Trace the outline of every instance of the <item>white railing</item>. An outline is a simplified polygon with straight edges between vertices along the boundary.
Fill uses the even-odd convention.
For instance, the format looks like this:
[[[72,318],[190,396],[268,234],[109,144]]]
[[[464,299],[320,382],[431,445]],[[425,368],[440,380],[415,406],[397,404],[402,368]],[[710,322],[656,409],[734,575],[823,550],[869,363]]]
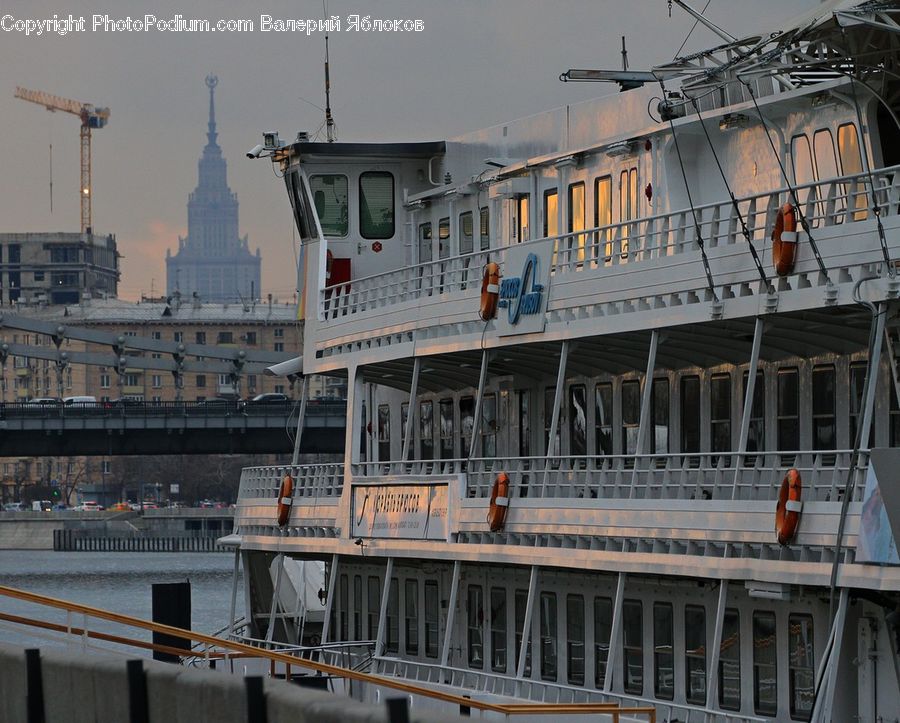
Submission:
[[[552,237],[554,241],[554,260],[551,273],[559,275],[677,255],[698,249],[697,226],[707,249],[744,242],[741,224],[732,202],[728,200],[659,215]],[[504,265],[506,248],[498,248],[419,264],[380,274],[354,279],[349,283],[320,290],[321,311],[326,318],[338,318],[406,302],[480,287],[482,268],[488,260]],[[872,219],[873,185],[882,217],[898,215],[900,209],[900,166],[873,171],[871,175],[863,173],[795,187],[797,198],[813,233],[822,228]],[[774,191],[738,199],[738,207],[760,255],[769,244],[769,238],[779,206],[795,200],[786,187]],[[518,245],[537,243],[540,239]]]
[[[278,465],[243,468],[241,476],[239,490],[239,499],[269,498],[276,499],[284,476],[290,473],[294,480],[294,489],[293,496],[296,504],[312,504],[322,498],[340,498],[343,486],[343,463],[330,463],[309,465]]]
[[[730,723],[764,723],[765,719],[759,717],[726,712],[623,694],[527,678],[517,678],[499,674],[394,658],[377,657],[378,672],[383,675],[402,678],[419,683],[448,685],[452,688],[543,703],[558,704],[590,702],[605,702],[616,703],[624,709],[623,714],[627,715],[627,708],[655,706],[658,712],[666,716],[666,720],[673,720],[673,716],[684,723],[704,721]]]
[[[847,484],[852,450],[752,452],[739,457],[736,453],[714,453],[583,456],[488,458],[361,463],[353,466],[354,476],[466,474],[466,497],[489,498],[498,472],[506,473],[510,481],[510,496],[527,498],[675,499],[748,500],[771,501],[777,499],[782,479],[789,468],[800,471],[804,500],[839,501]],[[869,453],[861,452],[855,471],[855,501],[861,500]]]

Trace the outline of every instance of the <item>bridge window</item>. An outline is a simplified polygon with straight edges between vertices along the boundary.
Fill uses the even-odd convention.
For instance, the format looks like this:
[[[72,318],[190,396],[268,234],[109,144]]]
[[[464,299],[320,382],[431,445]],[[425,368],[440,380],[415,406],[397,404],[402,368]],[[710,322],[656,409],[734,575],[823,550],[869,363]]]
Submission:
[[[439,220],[438,233],[438,242],[439,258],[447,258],[450,253],[450,217],[446,217]]]
[[[340,619],[340,640],[345,641],[349,640],[349,625],[348,621],[349,609],[349,588],[347,575],[341,575],[339,582],[339,597]]]
[[[401,403],[401,446],[404,444],[407,436],[407,429],[409,414],[409,403]],[[407,453],[407,459],[409,456]]]
[[[812,420],[813,448],[819,450],[825,449],[830,450],[836,447],[835,418],[835,370],[833,365],[814,367],[812,374]]]
[[[433,257],[432,242],[432,224],[428,222],[419,225],[419,263],[426,263],[431,261]]]
[[[482,402],[481,425],[481,437],[482,445],[480,455],[483,457],[492,458],[496,456],[496,437],[498,428],[497,417],[496,394],[485,394]]]
[[[558,221],[558,196],[556,188],[544,191],[543,200],[543,237],[557,236],[559,232]]]
[[[700,381],[698,376],[686,376],[681,379],[681,423],[682,427],[681,438],[681,452],[686,453],[695,453],[700,451]]]
[[[383,404],[378,406],[378,425],[377,429],[378,435],[378,446],[379,460],[384,461],[391,459],[390,418],[390,408],[388,404]]]
[[[623,170],[620,175],[619,193],[620,205],[620,221],[624,223],[637,218],[639,214],[638,204],[637,171],[635,167],[627,170]],[[629,237],[628,228],[623,226],[621,241],[621,252],[623,256],[628,253]]]
[[[711,377],[710,384],[710,426],[711,446],[712,452],[725,452],[731,450],[731,378],[729,374],[716,374]]]
[[[530,441],[531,437],[530,426],[530,414],[529,412],[531,395],[530,390],[520,390],[517,392],[518,404],[518,432],[519,436],[518,445],[518,452],[520,457],[530,457]]]
[[[756,374],[749,424],[746,450],[749,452],[765,450],[765,378],[763,372],[759,371]],[[745,398],[749,379],[749,372],[743,372],[742,405]],[[753,461],[748,460],[748,464],[753,464]]]
[[[528,642],[526,646],[524,673],[524,678],[530,678],[531,674],[531,629],[530,620],[526,620],[526,613],[528,594],[527,590],[520,589],[515,591],[514,605],[515,609],[515,648],[514,653],[517,672],[518,668],[524,631],[528,628]]]
[[[518,242],[529,241],[529,197],[526,193],[526,195],[517,196],[515,204],[515,218],[513,219],[514,239]]]
[[[857,130],[854,124],[848,123],[838,127],[838,149],[843,175],[847,176],[861,174],[863,169]],[[854,221],[866,219],[867,198],[864,187],[861,183],[855,187],[851,184],[849,188],[850,192],[855,194],[851,202],[852,209],[857,209],[853,216]]]
[[[862,421],[863,396],[866,372],[866,362],[850,364],[850,397],[849,401],[850,417],[850,430],[849,447],[855,446],[859,428]],[[870,434],[867,446],[861,439],[861,444],[870,448],[874,445],[874,424],[870,424]],[[896,395],[891,384],[890,394],[892,401],[892,410],[896,403]]]
[[[482,586],[469,585],[467,596],[467,655],[469,667],[481,669],[484,663],[483,656],[483,624],[484,620]]]
[[[576,685],[584,685],[585,673],[585,642],[584,599],[582,595],[569,594],[566,601],[567,647],[567,679],[569,684]]]
[[[384,647],[385,653],[399,653],[399,582],[398,578],[392,578],[390,584],[388,595],[388,603],[386,613],[385,640]]]
[[[668,453],[669,449],[669,380],[664,378],[653,380],[652,394],[653,398],[651,409],[651,428],[653,432],[651,438],[651,453],[660,454]]]
[[[643,634],[642,603],[638,600],[624,600],[623,605],[623,639],[624,691],[629,694],[642,695],[643,691],[644,667],[643,654]]]
[[[413,579],[407,579],[405,582],[405,648],[406,653],[410,655],[418,655],[419,648],[418,641],[418,600],[419,594],[418,581]]]
[[[542,592],[540,596],[540,664],[541,680],[555,681],[557,677],[557,665],[558,619],[556,594],[551,592]]]
[[[674,698],[674,656],[673,607],[671,603],[655,603],[653,607],[654,631],[654,666],[655,680],[654,689],[657,697],[670,700]]]
[[[586,387],[582,385],[572,385],[569,389],[569,420],[570,456],[585,456],[587,452],[586,425]]]
[[[490,213],[488,207],[482,207],[480,210],[480,250],[486,250],[490,248]]]
[[[426,581],[424,602],[425,614],[425,656],[435,658],[438,656],[439,620],[438,586],[436,581]]]
[[[609,455],[613,454],[612,431],[612,383],[601,383],[596,385],[595,392],[595,455]]]
[[[811,615],[794,614],[789,616],[789,634],[788,638],[789,664],[790,712],[792,719],[804,721],[810,720],[815,693],[815,668],[813,644],[813,620]]]
[[[738,609],[726,609],[724,615],[720,653],[719,672],[719,704],[723,709],[737,711],[741,709],[741,667],[740,644],[740,621]]]
[[[312,175],[309,180],[315,208],[323,234],[327,236],[343,237],[347,235],[349,222],[348,185],[347,176],[338,174]]]
[[[388,239],[394,236],[394,181],[392,173],[380,171],[362,173],[359,178],[359,214],[360,234],[367,239]]]
[[[753,630],[753,660],[754,710],[758,715],[777,715],[777,662],[776,639],[776,621],[774,612],[754,612],[752,620]]]
[[[439,401],[440,454],[440,459],[453,459],[454,435],[454,420],[453,399],[444,399]]]
[[[420,401],[419,421],[420,443],[420,459],[425,460],[429,460],[434,458],[434,448],[433,431],[434,427],[433,418],[433,401]]]
[[[507,668],[507,593],[505,588],[493,587],[490,594],[490,602],[491,658],[491,667],[493,671],[505,673]]]
[[[586,222],[585,217],[585,186],[584,181],[569,185],[568,192],[568,233],[574,233],[584,231]],[[570,257],[569,261],[583,262],[585,257],[585,234],[580,233],[570,238],[568,244],[570,249],[574,249],[574,258]]]
[[[786,368],[778,370],[777,403],[777,441],[779,450],[797,450],[799,446],[799,393],[798,372],[797,368]]]
[[[706,665],[706,630],[705,607],[688,604],[685,608],[685,670],[686,700],[690,703],[701,705],[706,703],[707,690]]]
[[[459,403],[460,423],[460,437],[459,442],[460,456],[464,457],[468,456],[469,448],[472,434],[474,427],[474,417],[475,405],[474,398],[470,396],[460,397]]]
[[[612,255],[612,246],[609,240],[609,231],[605,228],[612,224],[612,185],[610,176],[597,177],[594,182],[594,226],[605,230],[597,232],[597,238],[593,241],[594,255],[595,259],[602,255],[608,264]]]
[[[465,254],[473,253],[474,248],[474,234],[473,213],[471,211],[459,214],[459,227],[458,231],[459,237],[459,254]]]
[[[607,597],[595,597],[593,607],[594,627],[595,686],[599,689],[603,689],[605,682],[611,635],[612,621],[612,600]]]
[[[362,577],[356,574],[353,579],[353,640],[362,640],[363,631],[362,626],[362,607],[363,603],[362,590]]]
[[[791,145],[792,161],[796,186],[801,186],[814,183],[815,179],[812,156],[809,140],[804,133],[793,137]],[[806,215],[806,203],[812,189],[808,188],[798,188],[796,191],[801,210]]]
[[[822,129],[815,132],[813,142],[815,159],[818,173],[818,180],[823,181],[839,176],[833,135],[829,129]],[[835,211],[840,212],[846,207],[839,198],[836,204]],[[820,203],[820,214],[824,214],[826,209],[824,203]],[[844,184],[839,184],[842,189]]]
[[[641,403],[640,384],[639,380],[629,380],[622,383],[622,454],[631,455],[637,453],[637,440],[639,428]]]
[[[369,576],[367,580],[367,636],[369,640],[375,640],[377,635],[379,618],[381,590],[380,589],[380,579],[376,576]]]

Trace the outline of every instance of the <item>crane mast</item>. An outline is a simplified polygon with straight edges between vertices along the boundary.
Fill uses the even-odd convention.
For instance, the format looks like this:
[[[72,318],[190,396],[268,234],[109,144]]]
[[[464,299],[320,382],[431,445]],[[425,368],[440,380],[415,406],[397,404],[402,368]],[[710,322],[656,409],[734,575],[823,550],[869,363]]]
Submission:
[[[81,233],[92,233],[92,191],[91,168],[91,130],[103,128],[107,124],[110,114],[109,107],[97,107],[91,104],[65,98],[40,91],[31,90],[17,86],[15,93],[16,98],[42,105],[50,112],[63,111],[77,116],[81,119],[80,137],[81,159],[81,179],[79,189],[81,216]]]

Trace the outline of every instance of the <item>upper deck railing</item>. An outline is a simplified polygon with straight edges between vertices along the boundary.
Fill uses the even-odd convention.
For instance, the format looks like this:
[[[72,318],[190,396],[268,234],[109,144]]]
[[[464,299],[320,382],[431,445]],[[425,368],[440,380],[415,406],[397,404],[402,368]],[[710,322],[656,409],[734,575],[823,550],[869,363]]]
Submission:
[[[674,256],[699,250],[698,231],[707,250],[744,242],[743,230],[734,204],[728,200],[691,208],[555,236],[551,274],[556,276]],[[388,272],[360,278],[320,290],[320,310],[325,319],[338,319],[435,295],[455,293],[480,286],[483,265],[489,261],[498,262],[503,269],[508,246],[418,264]],[[872,201],[877,200],[881,217],[898,215],[900,209],[900,165],[888,168],[793,187],[804,215],[813,231],[873,218]],[[759,253],[770,246],[769,238],[779,207],[794,200],[790,190],[783,188],[738,199],[737,206]],[[756,276],[748,255],[748,281]],[[521,247],[543,240],[522,242]]]

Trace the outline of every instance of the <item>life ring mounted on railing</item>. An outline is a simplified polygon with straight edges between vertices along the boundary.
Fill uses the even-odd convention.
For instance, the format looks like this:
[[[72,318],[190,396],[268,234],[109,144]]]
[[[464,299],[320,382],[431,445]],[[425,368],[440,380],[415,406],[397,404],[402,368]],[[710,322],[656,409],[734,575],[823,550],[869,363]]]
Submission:
[[[788,275],[793,271],[796,259],[796,252],[798,239],[797,228],[797,215],[795,207],[789,202],[779,208],[772,233],[772,253],[773,263],[777,274],[781,276]]]
[[[776,511],[775,530],[779,544],[786,545],[790,543],[795,535],[799,524],[802,508],[801,496],[802,486],[801,476],[797,469],[791,468],[786,473],[781,484]]]
[[[493,318],[496,314],[498,303],[500,288],[500,273],[499,264],[492,262],[488,262],[484,268],[483,278],[481,288],[481,295],[479,315],[483,321],[487,321]]]
[[[492,489],[489,510],[487,516],[487,521],[490,531],[495,532],[503,528],[509,506],[509,479],[505,472],[500,472],[495,479]]]
[[[278,496],[277,507],[277,523],[279,527],[283,527],[288,523],[293,502],[294,480],[290,474],[286,474],[282,480]]]

